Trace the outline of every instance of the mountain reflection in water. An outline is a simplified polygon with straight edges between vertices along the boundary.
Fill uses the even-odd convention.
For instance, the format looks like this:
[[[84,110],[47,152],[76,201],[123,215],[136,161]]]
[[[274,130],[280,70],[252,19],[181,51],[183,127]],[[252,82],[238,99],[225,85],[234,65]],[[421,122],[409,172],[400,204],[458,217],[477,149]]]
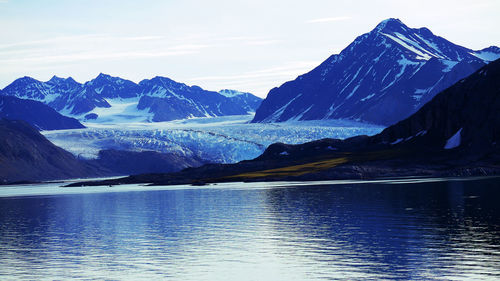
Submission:
[[[144,187],[144,191],[97,193],[63,194],[0,198],[0,277],[36,279],[77,279],[100,278],[113,279],[162,278],[184,280],[290,280],[385,278],[390,279],[490,279],[500,278],[500,206],[497,202],[500,186],[498,178],[460,181],[394,182],[360,184],[352,183],[328,185],[255,188],[242,184],[237,188],[225,188],[221,185],[198,189],[191,187],[162,190]]]

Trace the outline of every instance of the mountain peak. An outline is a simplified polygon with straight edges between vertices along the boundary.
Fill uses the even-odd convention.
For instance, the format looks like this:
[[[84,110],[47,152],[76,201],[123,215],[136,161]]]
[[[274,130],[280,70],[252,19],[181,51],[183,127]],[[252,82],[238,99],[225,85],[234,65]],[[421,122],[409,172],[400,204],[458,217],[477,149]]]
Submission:
[[[149,80],[150,81],[154,83],[158,83],[164,85],[177,84],[181,84],[167,77],[161,76],[156,76]]]
[[[20,78],[19,78],[15,80],[12,84],[17,83],[34,83],[39,82],[39,81],[29,76],[25,76]]]
[[[75,81],[72,77],[65,78],[59,77],[56,75],[54,75],[51,79],[47,81],[47,83],[54,84],[66,83],[73,84],[79,84],[79,83]]]
[[[222,89],[224,90],[220,90],[218,93],[226,97],[234,97],[236,96],[246,94],[244,93],[236,90],[228,89]]]
[[[72,77],[69,77],[64,80],[71,83],[79,84],[79,83],[75,81]]]
[[[64,80],[64,79],[59,77],[55,75],[47,82],[55,82]]]
[[[389,125],[409,116],[438,93],[485,64],[500,57],[500,52],[494,47],[476,51],[460,46],[434,34],[427,28],[412,28],[407,26],[398,19],[390,18],[379,23],[375,29],[358,37],[338,55],[333,55],[311,71],[270,91],[267,97],[257,111],[252,122],[281,122],[291,120],[347,119],[360,120],[374,124]]]
[[[105,79],[107,80],[113,76],[107,74],[101,73],[95,78],[95,80],[100,80]]]
[[[399,31],[403,30],[404,31],[408,30],[408,27],[400,20],[396,18],[391,18],[384,20],[378,24],[374,30],[374,31],[381,32],[381,31],[386,32],[390,32]]]

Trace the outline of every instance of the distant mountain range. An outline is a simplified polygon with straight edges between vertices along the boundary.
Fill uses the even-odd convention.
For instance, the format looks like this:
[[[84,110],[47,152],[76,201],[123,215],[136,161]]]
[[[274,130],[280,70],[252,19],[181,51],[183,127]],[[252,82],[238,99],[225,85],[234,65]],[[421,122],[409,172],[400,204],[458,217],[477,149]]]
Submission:
[[[291,120],[350,119],[388,126],[409,116],[420,108],[437,94],[491,61],[500,57],[500,47],[491,47],[476,51],[454,44],[441,37],[435,35],[427,28],[412,29],[406,26],[399,19],[389,19],[378,24],[374,30],[359,37],[338,55],[333,55],[310,72],[271,90],[256,112],[253,122],[279,122]]]
[[[0,91],[0,95],[39,101],[53,108],[61,114],[88,121],[115,120],[119,119],[126,120],[149,121],[165,121],[195,117],[202,117],[247,114],[254,111],[260,105],[261,99],[253,95],[225,89],[221,93],[204,90],[197,86],[188,86],[164,77],[156,77],[152,79],[142,81],[138,84],[128,80],[103,74],[99,74],[96,78],[83,84],[77,83],[72,77],[64,79],[55,76],[47,82],[42,82],[30,77],[19,78]]]
[[[374,136],[358,136],[343,140],[337,139],[325,139],[297,145],[290,145],[279,143],[270,145],[262,155],[255,159],[234,164],[210,164],[169,174],[146,174],[105,181],[78,183],[74,185],[97,185],[143,183],[151,183],[159,185],[178,184],[202,184],[216,182],[323,180],[346,179],[364,179],[417,176],[426,177],[496,175],[500,173],[500,59],[484,67],[440,93],[414,114]]]

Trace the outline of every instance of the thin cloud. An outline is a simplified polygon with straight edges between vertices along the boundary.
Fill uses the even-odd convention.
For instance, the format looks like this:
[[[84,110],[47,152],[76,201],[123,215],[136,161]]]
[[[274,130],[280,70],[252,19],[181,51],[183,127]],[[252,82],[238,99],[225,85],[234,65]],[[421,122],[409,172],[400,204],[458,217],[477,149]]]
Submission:
[[[254,41],[249,41],[246,43],[247,45],[256,46],[272,45],[281,42],[280,40],[252,40]]]
[[[75,36],[64,36],[40,40],[22,41],[9,44],[0,45],[0,63],[34,63],[38,64],[43,63],[64,63],[91,60],[107,60],[126,59],[157,58],[164,57],[181,56],[199,53],[203,49],[213,47],[212,45],[204,44],[169,44],[165,37],[152,35],[120,37],[121,36],[111,36],[107,34],[84,34]],[[101,47],[95,49],[95,44]]]
[[[163,36],[139,36],[137,37],[127,37],[123,38],[123,40],[132,41],[141,41],[158,40],[166,38]]]
[[[283,76],[298,75],[308,70],[317,65],[318,65],[318,61],[309,61],[307,62],[298,62],[290,63],[289,65],[258,70],[235,75],[206,76],[200,77],[191,78],[190,80],[195,81],[235,81],[243,79],[255,78],[272,77]]]
[[[199,53],[195,50],[173,50],[160,52],[155,51],[145,52],[123,52],[101,53],[81,53],[62,55],[53,55],[30,57],[19,58],[13,59],[0,59],[0,63],[16,63],[20,62],[43,63],[57,63],[70,62],[94,60],[103,60],[126,59],[154,58],[187,55]]]
[[[202,84],[210,87],[227,88],[246,90],[262,97],[272,88],[277,86],[282,82],[290,80],[310,70],[320,62],[316,61],[300,61],[298,62],[292,62],[284,66],[275,67],[240,73],[242,74],[195,77],[187,80],[194,84]]]
[[[61,44],[71,42],[79,42],[87,40],[94,40],[99,39],[106,38],[106,35],[100,34],[85,34],[83,35],[69,36],[55,37],[55,38],[35,40],[27,41],[16,42],[7,44],[0,44],[0,49],[24,47],[34,46],[39,47],[42,45],[44,46],[50,44]]]
[[[343,16],[341,17],[334,17],[322,18],[312,19],[305,22],[308,23],[317,23],[334,22],[350,20],[352,18],[348,16]]]

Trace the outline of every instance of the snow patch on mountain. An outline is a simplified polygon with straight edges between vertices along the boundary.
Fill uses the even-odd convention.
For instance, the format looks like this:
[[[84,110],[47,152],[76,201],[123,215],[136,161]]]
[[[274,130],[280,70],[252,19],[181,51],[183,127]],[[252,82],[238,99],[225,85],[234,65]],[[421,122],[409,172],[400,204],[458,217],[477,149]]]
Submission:
[[[234,90],[226,89],[222,90],[220,90],[219,93],[220,94],[226,97],[230,98],[243,95],[246,94],[246,93]]]
[[[278,119],[287,107],[291,104],[303,94],[300,94],[291,100],[286,104],[277,110],[276,110],[275,114],[274,114],[269,117],[265,121],[269,122],[273,122],[278,120]]]
[[[361,99],[360,101],[366,101],[374,97],[375,96],[374,92],[373,94],[371,94]]]
[[[491,62],[500,58],[500,50],[499,48],[491,47],[487,49],[489,49],[496,50],[494,51],[485,50],[473,52],[469,53],[485,61]]]
[[[380,33],[383,35],[393,40],[394,41],[417,55],[415,58],[415,59],[420,60],[429,60],[432,56],[428,54],[422,52],[420,48],[418,48],[418,49],[413,46],[408,45],[405,41],[400,39],[401,38],[388,34],[384,33]],[[410,44],[413,45],[415,44]]]
[[[460,128],[453,136],[448,139],[446,145],[445,143],[444,149],[452,149],[457,147],[460,146],[461,142],[461,133],[463,128]]]
[[[445,69],[444,67],[443,72],[450,72],[453,68],[454,67],[460,62],[457,61],[443,60],[440,62],[444,64],[442,65],[445,65]]]

